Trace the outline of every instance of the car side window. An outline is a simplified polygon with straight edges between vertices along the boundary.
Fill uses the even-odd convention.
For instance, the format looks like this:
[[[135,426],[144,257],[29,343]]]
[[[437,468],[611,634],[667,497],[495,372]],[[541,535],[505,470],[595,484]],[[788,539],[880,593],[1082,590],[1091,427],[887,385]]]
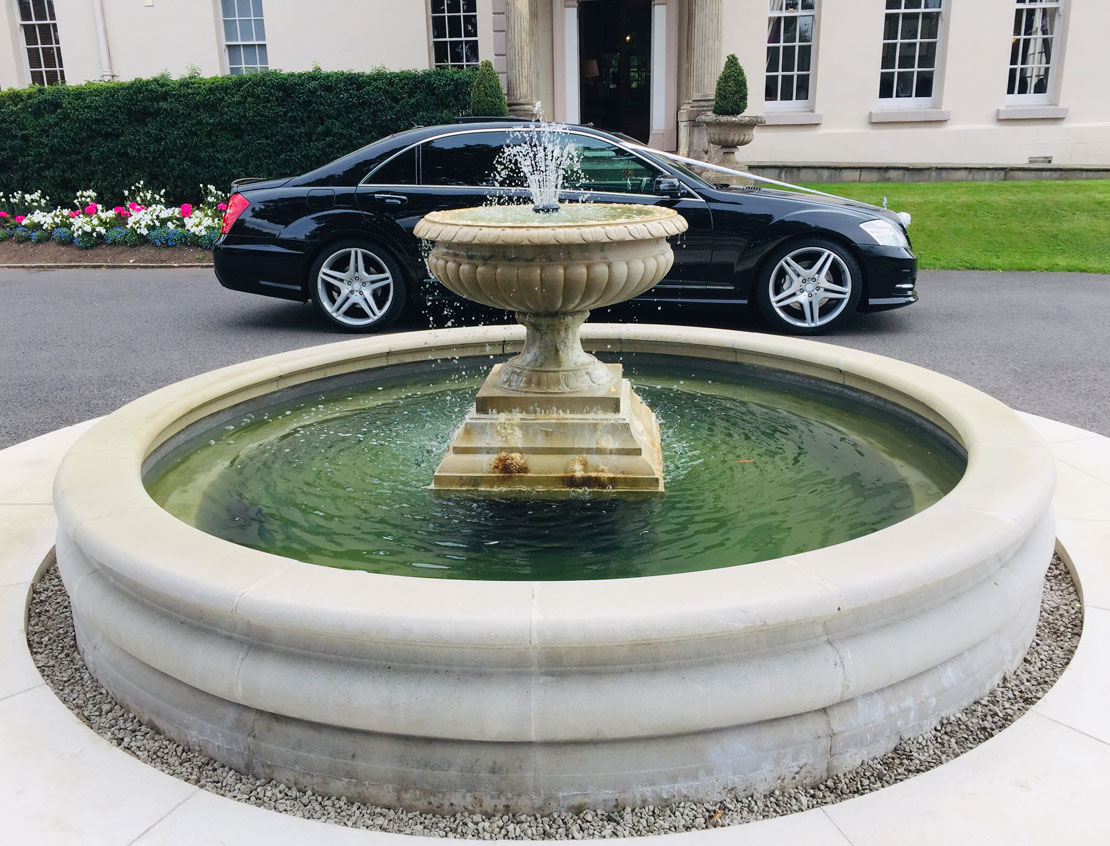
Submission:
[[[494,184],[495,163],[500,152],[507,139],[507,135],[503,130],[452,135],[426,142],[421,148],[421,184],[436,186],[475,186],[488,187]]]
[[[574,142],[580,152],[580,173],[566,175],[565,189],[613,193],[653,194],[655,178],[666,174],[629,151],[603,140],[586,136],[574,136]]]
[[[414,147],[399,154],[376,168],[363,180],[363,184],[384,185],[416,185],[416,148]]]

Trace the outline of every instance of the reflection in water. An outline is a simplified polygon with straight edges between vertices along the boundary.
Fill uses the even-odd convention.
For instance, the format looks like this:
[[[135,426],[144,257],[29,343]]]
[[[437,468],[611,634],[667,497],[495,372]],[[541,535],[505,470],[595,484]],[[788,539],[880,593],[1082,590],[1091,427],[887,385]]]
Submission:
[[[229,541],[320,564],[394,574],[473,579],[570,579],[619,578],[707,569],[778,557],[848,540],[897,522],[933,503],[957,482],[964,462],[942,442],[892,416],[788,384],[711,373],[674,375],[642,367],[629,371],[635,388],[661,420],[667,491],[662,498],[640,500],[580,491],[563,500],[432,495],[425,487],[473,397],[480,376],[446,379],[437,375],[319,395],[249,415],[199,435],[151,468],[147,483],[153,497],[180,518]]]

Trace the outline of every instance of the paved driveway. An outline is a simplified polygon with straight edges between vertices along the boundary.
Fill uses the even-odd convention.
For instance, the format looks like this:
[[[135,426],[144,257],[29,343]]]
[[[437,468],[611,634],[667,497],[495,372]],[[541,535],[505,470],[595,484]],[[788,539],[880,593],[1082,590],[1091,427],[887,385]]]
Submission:
[[[345,338],[322,323],[308,306],[226,291],[207,269],[26,271],[0,268],[0,448],[105,413],[150,390],[209,369],[268,354]],[[907,309],[859,317],[825,341],[891,356],[932,368],[993,394],[1015,408],[1056,419],[1110,436],[1110,276],[1042,273],[926,272],[920,276],[921,302]],[[690,310],[668,312],[642,308],[637,319],[724,326],[722,315]],[[421,328],[459,318],[425,313],[407,320],[404,328]],[[724,317],[738,328],[759,328],[741,312]]]

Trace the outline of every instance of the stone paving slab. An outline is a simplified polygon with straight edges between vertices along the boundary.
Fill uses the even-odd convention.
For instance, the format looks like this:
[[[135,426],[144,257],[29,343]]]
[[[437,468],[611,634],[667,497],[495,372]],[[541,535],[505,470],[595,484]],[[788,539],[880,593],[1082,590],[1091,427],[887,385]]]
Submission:
[[[684,846],[732,845],[883,846],[890,844],[1103,844],[1110,821],[1105,801],[1110,766],[1110,588],[1110,439],[1041,418],[1026,416],[1058,458],[1059,549],[1078,576],[1084,596],[1085,626],[1075,659],[1049,694],[1005,732],[948,764],[890,788],[826,808],[744,826],[666,836],[663,842]],[[27,654],[23,628],[30,583],[53,543],[54,522],[47,484],[64,452],[89,423],[51,433],[0,452],[0,735],[0,843],[141,845],[207,843],[399,846],[432,840],[355,830],[292,818],[215,796],[154,770],[107,743],[74,717],[43,683]],[[636,838],[630,844],[660,843],[659,838]]]

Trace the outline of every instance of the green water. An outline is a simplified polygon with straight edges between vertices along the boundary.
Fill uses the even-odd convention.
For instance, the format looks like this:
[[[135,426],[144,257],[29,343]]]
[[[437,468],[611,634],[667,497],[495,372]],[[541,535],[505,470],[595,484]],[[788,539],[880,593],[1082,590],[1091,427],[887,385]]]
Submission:
[[[846,541],[893,524],[931,505],[957,483],[965,460],[944,441],[896,416],[798,385],[739,375],[625,366],[635,388],[656,413],[662,429],[666,493],[658,499],[631,501],[592,491],[561,501],[433,495],[425,488],[472,400],[486,368],[447,376],[432,374],[312,395],[241,416],[191,438],[148,469],[145,482],[154,499],[180,519],[225,540],[316,564],[391,574],[440,578],[555,580],[636,577],[716,568],[778,557]]]

